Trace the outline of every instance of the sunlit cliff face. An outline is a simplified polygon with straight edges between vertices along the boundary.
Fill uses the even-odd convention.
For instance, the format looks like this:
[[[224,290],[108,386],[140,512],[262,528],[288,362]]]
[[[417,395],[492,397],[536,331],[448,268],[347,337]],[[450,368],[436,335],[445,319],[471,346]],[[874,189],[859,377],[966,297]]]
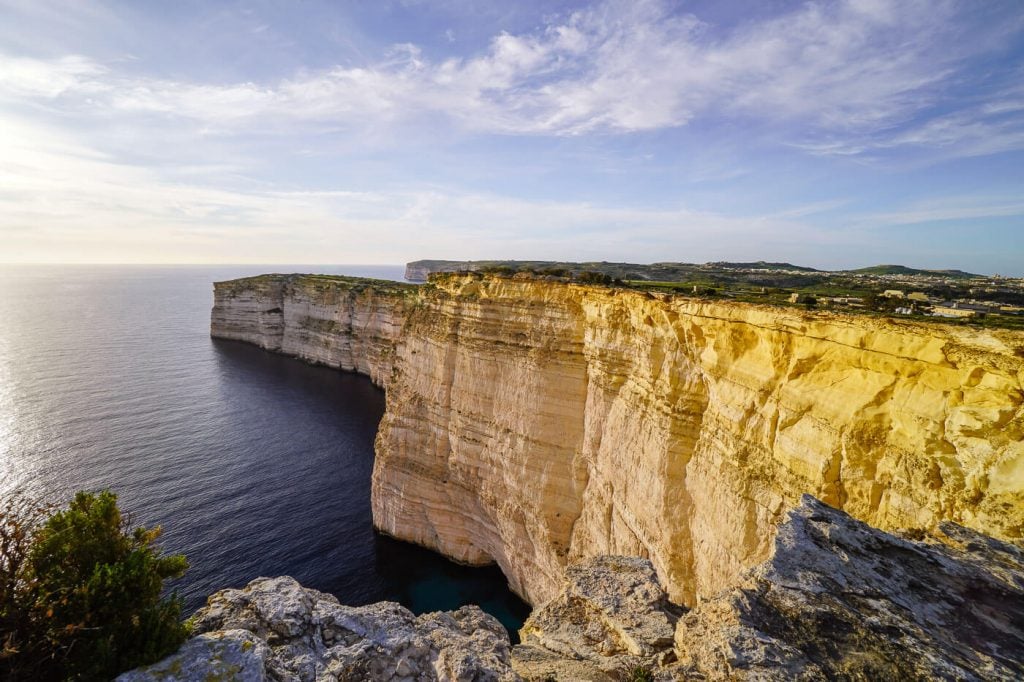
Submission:
[[[691,603],[729,584],[739,571],[766,558],[781,513],[807,491],[881,528],[930,527],[944,518],[1003,537],[1019,537],[1024,519],[1024,354],[1019,334],[657,296],[638,292],[536,281],[447,277],[421,289],[357,287],[343,281],[262,278],[218,284],[212,327],[214,335],[246,340],[296,356],[367,373],[387,389],[387,410],[379,431],[372,493],[375,524],[387,533],[419,543],[468,563],[498,562],[515,589],[535,603],[551,597],[567,561],[599,554],[649,555],[674,600]]]

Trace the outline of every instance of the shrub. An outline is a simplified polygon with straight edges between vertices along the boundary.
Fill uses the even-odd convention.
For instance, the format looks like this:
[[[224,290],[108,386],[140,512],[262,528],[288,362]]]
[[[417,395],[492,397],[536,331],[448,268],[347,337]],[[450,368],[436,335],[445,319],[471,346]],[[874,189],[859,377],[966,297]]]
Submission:
[[[798,297],[798,302],[808,308],[812,308],[816,307],[818,302],[816,297],[812,295],[805,294]]]
[[[189,633],[180,620],[180,600],[160,598],[164,580],[182,575],[188,565],[183,555],[163,555],[154,545],[161,529],[130,528],[130,521],[122,517],[114,494],[108,491],[97,494],[79,492],[66,510],[56,512],[30,532],[29,548],[15,577],[15,589],[2,608],[16,615],[20,623],[14,646],[0,663],[0,674],[12,679],[108,679],[125,670],[158,660],[178,647]]]
[[[611,284],[613,280],[609,275],[595,271],[586,270],[579,273],[576,276],[577,281],[582,283],[601,284]]]
[[[626,673],[626,678],[627,682],[653,682],[654,678],[652,671],[648,668],[643,666],[638,665],[630,668]]]
[[[29,592],[26,588],[25,574],[35,534],[52,512],[53,508],[38,504],[24,495],[14,494],[0,501],[0,677],[6,679],[14,677],[15,662],[26,657],[36,643],[30,638],[32,605]]]

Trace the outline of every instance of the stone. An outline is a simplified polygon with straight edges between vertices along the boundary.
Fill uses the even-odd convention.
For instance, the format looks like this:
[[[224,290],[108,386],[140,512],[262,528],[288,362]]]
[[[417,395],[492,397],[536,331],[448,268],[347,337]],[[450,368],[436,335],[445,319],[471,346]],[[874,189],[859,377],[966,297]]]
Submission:
[[[567,568],[561,594],[534,610],[520,631],[521,644],[514,649],[513,666],[526,679],[541,679],[549,675],[562,679],[617,679],[631,668],[640,665],[654,665],[664,661],[673,648],[675,624],[683,610],[669,602],[649,560],[637,557],[600,556]]]
[[[192,617],[199,634],[160,663],[123,674],[118,682],[217,679],[289,681],[494,682],[528,681],[709,680],[1024,680],[1024,548],[948,522],[940,525],[934,536],[889,534],[806,495],[776,532],[769,559],[742,574],[736,584],[687,610],[670,602],[648,558],[603,555],[568,566],[557,595],[534,611],[521,629],[522,642],[513,648],[501,624],[475,606],[416,616],[394,602],[350,608],[287,577],[257,579],[243,589],[218,592]]]
[[[174,680],[230,680],[240,682],[263,682],[274,678],[267,676],[267,662],[271,655],[268,645],[253,633],[245,630],[234,629],[201,634],[189,640],[174,654],[153,665],[137,669],[118,676],[115,682],[152,682]]]
[[[244,588],[223,590],[209,597],[207,605],[191,617],[196,633],[179,651],[156,664],[123,674],[117,682],[146,682],[213,679],[268,680],[275,682],[309,682],[331,680],[342,682],[424,682],[442,679],[465,682],[514,682],[520,679],[511,667],[509,635],[497,620],[471,605],[450,613],[433,613],[416,616],[397,603],[383,602],[361,607],[341,606],[336,598],[302,586],[291,577],[255,579]]]
[[[695,675],[708,679],[770,680],[1024,680],[1024,551],[1019,547],[950,523],[941,524],[936,537],[920,542],[879,531],[807,495],[778,531],[772,558],[744,575],[739,585],[701,603],[679,620],[675,636],[678,662],[670,672],[680,677]]]

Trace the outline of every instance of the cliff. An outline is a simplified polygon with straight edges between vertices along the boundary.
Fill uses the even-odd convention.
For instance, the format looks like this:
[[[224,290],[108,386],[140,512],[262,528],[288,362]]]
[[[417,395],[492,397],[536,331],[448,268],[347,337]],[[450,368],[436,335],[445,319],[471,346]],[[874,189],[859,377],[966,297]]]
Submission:
[[[743,679],[784,682],[798,680],[1018,680],[1024,678],[1024,554],[1019,547],[945,521],[924,542],[881,532],[806,495],[780,528],[769,560],[744,574],[735,586],[700,604],[677,622],[675,679],[691,676],[706,679]]]
[[[213,337],[239,340],[314,363],[365,374],[382,386],[391,374],[396,345],[404,325],[406,308],[417,295],[418,287],[388,281],[336,276],[312,275],[265,275],[215,283],[211,330]]]
[[[389,534],[427,546],[468,564],[498,562],[514,589],[536,605],[557,594],[567,564],[604,553],[648,556],[673,601],[693,605],[736,583],[742,573],[769,557],[782,516],[806,491],[878,528],[933,528],[946,519],[1003,538],[1020,538],[1024,524],[1024,340],[1020,334],[683,298],[572,284],[466,275],[437,277],[422,287],[309,276],[267,276],[216,284],[211,330],[216,337],[239,339],[317,363],[364,372],[387,390],[387,408],[378,436],[372,494],[375,525]]]

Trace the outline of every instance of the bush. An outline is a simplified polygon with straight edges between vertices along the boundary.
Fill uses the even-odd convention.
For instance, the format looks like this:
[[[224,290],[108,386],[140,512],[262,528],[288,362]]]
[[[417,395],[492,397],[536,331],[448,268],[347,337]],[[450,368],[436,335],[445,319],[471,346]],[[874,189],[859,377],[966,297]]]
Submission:
[[[123,518],[112,492],[95,494],[79,492],[66,510],[52,514],[40,525],[37,517],[25,517],[4,506],[1,527],[28,528],[18,552],[0,558],[0,566],[18,565],[13,573],[3,575],[11,589],[2,593],[4,621],[16,624],[0,663],[0,677],[7,679],[108,679],[123,671],[155,661],[176,649],[187,638],[187,628],[180,621],[180,600],[160,598],[164,580],[182,575],[188,564],[182,555],[163,556],[154,544],[161,529],[131,528],[129,520]]]
[[[798,302],[808,308],[813,308],[817,306],[818,302],[816,296],[806,294],[802,295],[798,298]]]
[[[36,643],[30,638],[32,605],[29,592],[26,588],[25,576],[34,536],[54,509],[36,503],[22,495],[12,495],[0,501],[0,677],[7,679],[12,677],[16,662],[28,656]]]
[[[643,666],[638,665],[630,668],[626,673],[626,678],[627,682],[653,682],[654,678],[652,671],[648,668]]]
[[[611,276],[600,272],[587,270],[579,273],[576,277],[577,281],[582,283],[599,284],[611,284],[613,280]]]

